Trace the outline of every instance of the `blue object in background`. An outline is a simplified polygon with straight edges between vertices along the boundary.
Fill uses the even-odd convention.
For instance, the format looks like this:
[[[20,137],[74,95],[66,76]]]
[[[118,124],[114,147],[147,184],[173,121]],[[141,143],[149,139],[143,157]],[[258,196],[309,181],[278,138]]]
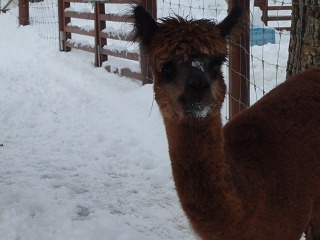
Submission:
[[[275,44],[275,29],[273,28],[253,28],[251,29],[250,30],[250,44],[251,46],[256,45],[261,46],[265,44],[270,43]]]

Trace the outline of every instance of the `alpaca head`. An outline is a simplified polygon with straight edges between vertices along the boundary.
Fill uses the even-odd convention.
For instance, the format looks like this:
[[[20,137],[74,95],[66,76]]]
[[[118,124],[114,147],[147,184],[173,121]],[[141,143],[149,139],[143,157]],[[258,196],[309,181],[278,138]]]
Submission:
[[[230,13],[221,23],[217,24],[210,20],[186,20],[180,17],[170,18],[164,18],[160,22],[156,22],[146,11],[142,6],[138,5],[134,7],[133,14],[135,25],[135,39],[139,41],[142,48],[148,56],[154,82],[155,97],[164,118],[171,120],[179,120],[189,118],[204,118],[220,112],[225,95],[226,88],[221,71],[221,66],[226,59],[227,53],[227,49],[225,37],[229,34],[232,28],[236,23],[242,10],[236,6]]]

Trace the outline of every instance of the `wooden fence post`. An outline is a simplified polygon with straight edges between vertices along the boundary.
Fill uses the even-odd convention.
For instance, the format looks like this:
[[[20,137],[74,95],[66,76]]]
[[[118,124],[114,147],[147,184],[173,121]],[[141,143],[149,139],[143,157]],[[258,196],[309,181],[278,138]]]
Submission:
[[[250,60],[249,56],[250,28],[250,7],[249,5],[250,1],[246,0],[229,0],[230,8],[235,5],[239,5],[243,8],[243,12],[242,17],[240,21],[239,27],[233,31],[230,36],[229,57],[229,117],[230,119],[246,108],[250,106]]]
[[[141,69],[141,73],[143,77],[143,81],[142,82],[143,84],[152,83],[152,76],[149,70],[147,54],[141,49],[140,52],[140,57],[141,57],[140,61]],[[141,0],[140,3],[156,20],[157,17],[157,9],[156,0]]]
[[[59,27],[59,45],[60,51],[64,51],[68,52],[71,51],[71,48],[66,46],[66,43],[68,39],[71,39],[71,33],[69,33],[65,32],[65,27],[68,23],[72,22],[71,21],[70,17],[65,17],[65,9],[69,7],[70,7],[70,2],[66,2],[63,0],[58,0],[58,9]]]
[[[101,2],[95,2],[94,4],[95,18],[95,66],[97,67],[101,67],[103,62],[107,60],[107,56],[103,54],[102,53],[101,49],[102,51],[103,46],[105,46],[107,42],[106,38],[102,38],[101,34],[102,30],[106,28],[106,22],[103,20],[101,20],[101,15],[105,14],[105,3]]]
[[[268,26],[268,0],[254,0],[254,6],[255,6],[260,8],[262,12],[262,16],[261,19],[266,26]]]
[[[27,0],[19,0],[19,25],[25,26],[30,24],[29,17],[29,1]]]

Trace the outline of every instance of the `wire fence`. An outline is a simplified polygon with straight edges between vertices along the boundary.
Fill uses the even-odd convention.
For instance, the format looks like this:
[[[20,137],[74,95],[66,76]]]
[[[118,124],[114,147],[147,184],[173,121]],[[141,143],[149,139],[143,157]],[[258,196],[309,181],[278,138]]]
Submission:
[[[274,30],[276,28],[287,28],[291,26],[291,21],[283,20],[276,20],[268,22],[268,27],[262,20],[263,13],[260,8],[254,6],[255,1],[250,1],[250,29],[259,29],[264,32],[271,28],[274,32],[274,42],[261,46],[250,44],[250,49],[248,53],[250,57],[250,78],[245,79],[250,87],[250,103],[252,104],[258,100],[273,88],[285,80],[286,76],[288,53],[288,49],[290,38],[290,32],[286,30]],[[227,14],[228,6],[227,1],[223,0],[166,0],[158,1],[158,16],[163,17],[175,15],[180,15],[189,18],[205,18],[216,19],[219,23]],[[275,10],[269,11],[269,15],[275,19],[280,19],[284,16],[291,17],[291,10],[280,11],[277,7],[293,5],[291,0],[276,0],[274,1],[268,1],[269,6],[273,6]],[[229,95],[226,100],[223,112],[226,122],[229,118],[228,100],[233,97]],[[229,65],[224,66],[224,75],[227,82],[229,78]],[[242,102],[238,101],[239,108],[244,107]],[[237,74],[242,75],[238,71]],[[240,48],[243,46],[237,46]]]
[[[279,31],[275,30],[275,43],[259,46],[254,45],[250,47],[251,65],[250,83],[253,85],[255,94],[256,101],[263,95],[285,80],[286,76],[286,72],[288,55],[288,49],[290,38],[290,31]],[[253,7],[251,10],[251,24],[252,28],[258,27],[266,29],[270,28],[277,28],[290,27],[292,21],[276,21],[269,23],[267,27],[261,20],[263,12],[257,7]],[[292,2],[288,0],[280,1],[274,0],[276,1],[268,1],[270,6],[291,6]],[[276,18],[283,16],[291,16],[291,10],[288,10],[283,13],[278,10],[274,10],[270,13]]]
[[[40,37],[51,41],[55,44],[58,44],[59,37],[58,26],[58,10],[57,12],[58,4],[57,0],[51,0],[35,1],[33,0],[29,2],[29,20],[30,24],[36,31]],[[6,9],[1,8],[3,12],[4,11],[8,14],[10,14],[15,17],[18,25],[19,13],[19,1],[17,0],[10,1],[10,5],[6,6],[9,1],[10,0],[1,0],[2,7],[6,7]]]
[[[255,102],[274,87],[285,80],[286,76],[288,53],[288,49],[290,38],[290,32],[282,30],[274,30],[274,42],[259,46],[251,44],[249,53],[250,59],[250,78],[245,79],[250,87],[250,100],[251,104]],[[228,9],[228,5],[226,0],[157,0],[157,14],[158,18],[176,15],[196,19],[205,18],[216,19],[218,23],[227,15]],[[59,38],[58,7],[58,0],[44,0],[40,2],[30,3],[30,25],[35,28],[40,37],[50,40],[58,45]],[[268,27],[262,20],[263,11],[258,7],[254,7],[254,1],[250,1],[250,27],[253,29],[257,28],[264,29],[272,29],[284,27],[290,27],[290,21],[282,21],[280,17],[284,15],[291,16],[291,10],[282,11],[278,10],[269,11],[269,15],[273,16],[279,20],[267,22]],[[117,4],[110,4],[110,9],[107,8],[107,11],[120,14],[130,11],[131,5]],[[92,3],[74,3],[71,8],[84,12],[86,11],[93,12]],[[113,28],[114,31],[126,29],[130,31],[132,25],[120,23],[116,24],[107,22],[107,28]],[[292,0],[273,0],[268,2],[269,6],[292,6]],[[14,0],[9,7],[8,13],[18,18],[18,1]],[[78,19],[70,23],[70,25],[80,25],[85,28],[93,28],[92,23],[85,22]],[[92,44],[95,39],[81,36],[75,36],[73,41],[77,41],[77,37],[82,41],[88,41],[88,44]],[[228,104],[228,98],[223,111],[226,120],[229,119]],[[137,46],[125,41],[119,41],[124,47],[135,48]],[[229,78],[228,64],[224,68],[224,74],[227,82]],[[116,40],[108,40],[109,43]],[[124,64],[117,62],[116,65]],[[243,103],[239,102],[239,106]],[[113,60],[108,59],[109,62]],[[2,2],[2,5],[6,4]]]
[[[55,0],[43,0],[45,1],[41,2],[30,3],[30,24],[35,27],[37,32],[38,32],[40,37],[46,39],[50,40],[54,42],[58,41],[59,37],[58,28],[57,1]]]

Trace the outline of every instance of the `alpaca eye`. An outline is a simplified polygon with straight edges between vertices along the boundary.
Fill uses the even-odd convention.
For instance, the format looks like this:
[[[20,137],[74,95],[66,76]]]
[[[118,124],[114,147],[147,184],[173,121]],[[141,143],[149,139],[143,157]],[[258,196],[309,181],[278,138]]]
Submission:
[[[220,67],[226,60],[226,56],[223,54],[219,54],[221,55],[214,56],[210,61],[209,65],[212,67]]]
[[[162,69],[159,71],[167,77],[172,77],[176,70],[176,68],[173,62],[169,61],[171,62],[166,63],[162,68]]]
[[[215,79],[219,73],[221,69],[222,64],[226,61],[226,56],[224,55],[217,55],[210,59],[210,61],[208,65],[209,73],[213,79]]]

